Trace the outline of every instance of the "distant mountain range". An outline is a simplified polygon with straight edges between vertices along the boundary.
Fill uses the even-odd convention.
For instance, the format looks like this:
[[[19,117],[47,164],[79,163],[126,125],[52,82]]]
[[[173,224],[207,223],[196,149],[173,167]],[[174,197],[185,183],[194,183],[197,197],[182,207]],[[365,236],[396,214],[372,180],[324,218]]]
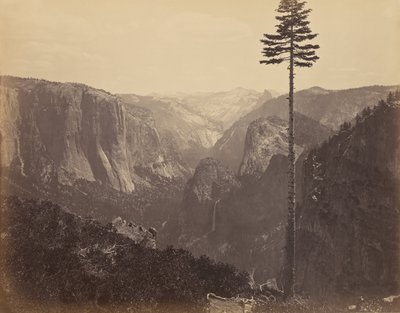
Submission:
[[[295,111],[318,122],[324,126],[332,130],[336,130],[344,121],[350,121],[355,118],[356,114],[366,107],[373,106],[381,99],[385,99],[388,93],[397,89],[400,86],[372,86],[345,90],[328,90],[318,87],[314,87],[304,90],[295,93]],[[242,160],[243,150],[247,129],[251,122],[261,117],[277,116],[285,120],[287,119],[288,110],[287,105],[287,95],[283,95],[279,97],[271,99],[239,119],[228,129],[224,133],[222,137],[218,140],[212,149],[211,155],[216,158],[222,161],[235,171],[238,171]]]
[[[207,155],[208,151],[231,125],[242,116],[257,108],[272,97],[271,93],[265,89],[264,93],[248,89],[240,88],[236,88],[225,92],[165,95],[140,96],[132,94],[123,94],[119,96],[126,102],[149,109],[153,114],[158,128],[161,133],[172,135],[175,139],[184,159],[190,166],[194,168],[201,157]]]

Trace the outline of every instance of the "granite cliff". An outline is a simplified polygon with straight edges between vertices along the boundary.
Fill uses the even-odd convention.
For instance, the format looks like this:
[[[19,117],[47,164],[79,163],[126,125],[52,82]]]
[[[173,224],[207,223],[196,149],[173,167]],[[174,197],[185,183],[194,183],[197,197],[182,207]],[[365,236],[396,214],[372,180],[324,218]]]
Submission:
[[[143,167],[152,174],[168,178],[183,178],[186,173],[184,163],[168,154],[168,146],[163,145],[163,141],[156,128],[151,112],[141,107],[124,104],[118,97],[102,90],[95,89],[81,84],[67,83],[57,83],[33,79],[24,79],[12,77],[1,77],[1,86],[0,131],[2,140],[1,153],[1,167],[8,168],[18,166],[21,174],[43,182],[55,181],[65,185],[71,185],[78,180],[95,181],[123,192],[131,192],[135,190],[135,184],[145,181],[147,177],[141,177]]]
[[[287,122],[279,117],[273,116],[260,118],[250,123],[247,130],[244,145],[243,157],[239,171],[239,176],[250,175],[259,178],[267,168],[270,160],[273,155],[280,154],[286,155],[288,150],[287,145]],[[299,113],[295,113],[295,129],[296,133],[295,142],[295,149],[297,157],[306,149],[321,142],[329,137],[331,133],[329,129],[317,122]]]

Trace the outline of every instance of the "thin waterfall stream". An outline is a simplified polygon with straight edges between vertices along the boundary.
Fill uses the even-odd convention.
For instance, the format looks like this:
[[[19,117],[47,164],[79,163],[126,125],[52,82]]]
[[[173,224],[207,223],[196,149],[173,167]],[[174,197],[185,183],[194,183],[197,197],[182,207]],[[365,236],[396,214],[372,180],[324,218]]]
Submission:
[[[215,201],[213,211],[212,226],[212,232],[215,232],[216,228],[216,218],[217,204],[219,203],[220,199],[219,199]]]

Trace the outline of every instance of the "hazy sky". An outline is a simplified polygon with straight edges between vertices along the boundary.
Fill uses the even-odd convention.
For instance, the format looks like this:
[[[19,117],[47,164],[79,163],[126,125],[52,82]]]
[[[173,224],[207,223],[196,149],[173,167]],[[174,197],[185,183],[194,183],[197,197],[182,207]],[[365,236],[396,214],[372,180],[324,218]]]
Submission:
[[[278,4],[278,0],[74,0],[0,0],[0,74],[35,77],[58,81],[72,81],[81,82],[113,92],[131,92],[142,94],[153,92],[200,91],[215,91],[231,89],[240,86],[259,90],[268,89],[287,91],[287,66],[267,66],[259,64],[262,46],[259,40],[265,32],[270,33],[275,31],[274,11]],[[321,45],[319,62],[311,69],[300,70],[296,78],[296,86],[300,89],[318,85],[326,88],[337,89],[376,84],[400,84],[400,0],[309,0],[307,5],[313,9],[310,17],[312,30],[320,34],[315,41]]]

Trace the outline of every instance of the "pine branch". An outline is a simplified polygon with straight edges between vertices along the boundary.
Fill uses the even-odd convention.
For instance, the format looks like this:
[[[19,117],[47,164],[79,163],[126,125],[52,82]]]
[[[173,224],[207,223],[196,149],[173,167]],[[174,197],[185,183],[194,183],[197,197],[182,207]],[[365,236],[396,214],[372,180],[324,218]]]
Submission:
[[[267,46],[282,46],[286,45],[290,43],[290,40],[282,41],[275,41],[267,39],[261,39],[260,42],[261,42]]]
[[[299,51],[301,52],[294,52],[293,55],[294,58],[310,58],[314,56],[315,56],[315,51],[311,51],[303,52]]]
[[[301,55],[298,55],[294,56],[295,60],[299,59],[305,61],[310,61],[314,62],[318,60],[319,58],[319,57],[315,55],[316,56],[309,56]]]
[[[280,34],[272,35],[274,34],[264,34],[264,37],[271,41],[281,41],[286,39],[288,39]]]
[[[305,20],[300,20],[296,22],[296,26],[301,27],[307,26],[311,23],[309,21]]]
[[[277,58],[273,58],[268,60],[263,60],[259,61],[261,65],[262,64],[279,64],[283,62],[284,61],[286,60],[283,58],[275,59]]]
[[[285,48],[277,50],[278,49],[267,48],[263,48],[262,55],[268,58],[275,57],[285,54],[290,52],[290,46],[289,48]]]
[[[308,16],[312,11],[312,9],[308,9],[304,10],[300,9],[302,10],[299,10],[296,12],[298,16],[300,16],[304,18],[308,17]]]
[[[314,45],[310,44],[302,45],[294,44],[294,48],[296,49],[303,50],[310,50],[314,49],[315,50],[320,48],[320,46],[318,45]]]
[[[294,61],[294,65],[297,67],[306,67],[308,68],[313,66],[313,63],[309,62]]]
[[[295,35],[294,37],[294,41],[297,42],[302,42],[306,40],[311,40],[315,38],[318,34],[310,34],[306,35]]]
[[[275,53],[276,54],[280,54],[290,52],[291,49],[289,45],[288,47],[273,47],[275,48],[264,47],[262,52],[265,53],[271,54]]]
[[[306,34],[311,34],[311,29],[307,26],[303,26],[299,27],[298,25],[295,25],[294,32],[296,34],[301,34],[299,35]]]

